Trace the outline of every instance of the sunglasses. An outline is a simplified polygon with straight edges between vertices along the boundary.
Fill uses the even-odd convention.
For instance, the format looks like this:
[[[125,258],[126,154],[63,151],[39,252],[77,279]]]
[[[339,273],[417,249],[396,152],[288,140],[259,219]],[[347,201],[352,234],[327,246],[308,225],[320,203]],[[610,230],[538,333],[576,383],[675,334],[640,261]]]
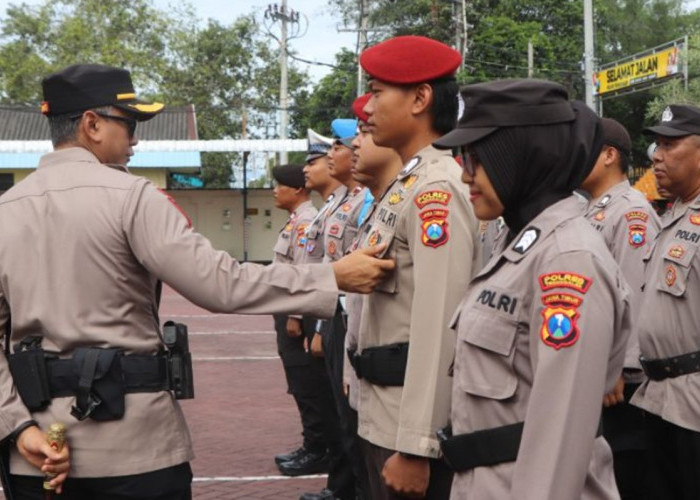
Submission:
[[[127,129],[128,135],[130,139],[134,136],[138,121],[134,118],[124,117],[110,114],[93,111],[96,115],[108,120],[112,120],[124,123]],[[79,114],[71,117],[71,119],[76,120],[82,118],[83,114]]]
[[[462,162],[462,166],[469,176],[473,178],[475,171],[475,165],[479,163],[478,157],[474,151],[466,146],[459,146],[459,154]]]

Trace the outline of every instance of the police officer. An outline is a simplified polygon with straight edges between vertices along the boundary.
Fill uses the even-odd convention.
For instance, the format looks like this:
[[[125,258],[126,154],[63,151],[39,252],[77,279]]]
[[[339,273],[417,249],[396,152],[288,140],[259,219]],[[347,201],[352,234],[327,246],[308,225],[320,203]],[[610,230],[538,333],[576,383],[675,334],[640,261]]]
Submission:
[[[288,453],[277,455],[274,460],[278,464],[300,459],[306,455],[315,453],[325,456],[326,447],[324,417],[318,407],[316,372],[312,366],[314,362],[305,350],[300,317],[284,315],[274,315],[278,351],[283,364],[289,392],[294,398],[301,417],[303,440],[302,446]],[[272,168],[272,174],[276,183],[274,194],[276,207],[289,211],[290,215],[279,234],[274,250],[273,262],[300,264],[304,259],[306,243],[305,231],[318,212],[310,200],[310,193],[305,187],[303,165],[282,165]]]
[[[687,105],[671,105],[664,110],[659,124],[644,131],[656,137],[657,147],[653,154],[653,170],[659,186],[678,199],[662,220],[661,229],[646,260],[646,274],[638,327],[642,366],[648,378],[633,396],[632,403],[644,409],[647,429],[649,463],[646,472],[648,498],[696,499],[700,497],[700,477],[697,472],[697,458],[700,451],[700,346],[700,311],[695,303],[700,291],[700,253],[698,247],[700,238],[700,108]]]
[[[174,500],[190,498],[192,445],[182,411],[171,393],[159,354],[163,346],[158,317],[157,284],[160,279],[200,306],[218,312],[277,313],[300,311],[326,317],[334,313],[339,288],[371,288],[372,280],[382,278],[379,269],[392,263],[357,254],[361,264],[340,261],[331,266],[241,265],[224,252],[214,250],[171,199],[144,178],[129,175],[126,166],[137,142],[135,131],[139,121],[151,119],[164,105],[137,100],[128,71],[101,65],[75,65],[43,79],[43,113],[48,116],[55,151],[42,157],[37,170],[0,197],[0,330],[11,329],[13,369],[34,374],[41,360],[47,364],[48,375],[18,397],[15,386],[26,386],[26,377],[11,378],[5,357],[0,357],[0,391],[2,403],[2,437],[29,425],[45,428],[54,421],[64,422],[72,451],[70,476],[64,484],[63,498],[99,498],[103,500],[128,497]],[[12,483],[19,498],[42,497],[42,476],[15,452],[11,458]],[[53,399],[30,413],[26,405],[40,395],[43,382]],[[23,360],[33,360],[29,370]],[[99,386],[109,389],[98,393]]]
[[[359,377],[359,428],[373,499],[392,498],[396,495],[426,496],[430,498],[447,498],[452,475],[437,458],[439,453],[436,431],[447,422],[449,411],[449,368],[454,352],[454,334],[448,327],[449,320],[466,288],[479,255],[476,245],[476,219],[459,180],[460,170],[450,152],[436,150],[430,143],[455,126],[457,111],[457,86],[453,76],[461,61],[460,54],[441,43],[424,37],[407,36],[394,38],[365,50],[359,61],[369,76],[371,97],[364,108],[374,144],[396,150],[404,166],[377,204],[372,222],[365,227],[360,238],[361,248],[385,242],[389,247],[384,254],[399,263],[396,272],[365,298],[360,320],[358,348],[352,360]]]
[[[643,473],[645,464],[643,418],[643,412],[627,403],[644,378],[639,361],[639,348],[635,325],[639,314],[639,304],[644,276],[644,257],[655,238],[661,222],[643,194],[631,186],[627,178],[628,159],[631,149],[631,139],[626,129],[618,122],[609,118],[601,118],[604,145],[591,172],[580,187],[592,196],[585,206],[584,216],[603,237],[631,290],[631,315],[633,326],[627,348],[623,372],[613,391],[604,397],[603,424],[604,435],[613,450],[616,480],[622,499],[643,499],[644,486],[639,480],[639,475]]]
[[[603,395],[611,390],[621,372],[629,326],[627,290],[617,265],[600,237],[580,213],[580,204],[571,194],[589,172],[602,143],[597,116],[582,103],[570,103],[563,85],[537,80],[504,80],[467,86],[461,91],[465,107],[457,128],[434,144],[446,148],[460,147],[464,166],[463,179],[468,186],[477,218],[488,221],[502,215],[510,232],[486,267],[474,279],[453,321],[458,331],[452,398],[452,437],[442,442],[444,457],[456,472],[452,492],[453,499],[609,499],[618,498],[613,474],[610,448],[598,431]]]

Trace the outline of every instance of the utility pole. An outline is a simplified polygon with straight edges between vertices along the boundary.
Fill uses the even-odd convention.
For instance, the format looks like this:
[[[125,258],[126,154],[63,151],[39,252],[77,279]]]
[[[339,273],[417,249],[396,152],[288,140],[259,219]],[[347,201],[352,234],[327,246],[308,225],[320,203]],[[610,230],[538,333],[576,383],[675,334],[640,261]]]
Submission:
[[[593,9],[592,0],[584,0],[584,52],[584,69],[585,91],[585,103],[592,109],[597,112],[594,102],[593,89],[593,73],[594,51],[593,26]]]
[[[534,64],[534,51],[533,46],[531,38],[529,41],[528,39],[528,78],[532,78],[533,76]]]
[[[280,95],[279,99],[280,115],[280,128],[279,135],[280,139],[287,139],[288,125],[288,41],[305,35],[308,25],[308,19],[297,11],[287,8],[287,0],[281,0],[281,4],[269,4],[264,14],[264,24],[268,33],[277,40],[280,46]],[[271,28],[278,20],[280,24],[280,37],[275,36]],[[281,151],[280,156],[280,163],[285,164],[288,160],[287,151]],[[304,26],[302,30],[302,18]]]
[[[364,51],[367,45],[367,35],[368,13],[366,7],[365,0],[359,0],[360,12],[360,19],[358,37],[358,52]],[[357,92],[357,97],[361,96],[364,92],[363,77],[363,70],[358,60]]]

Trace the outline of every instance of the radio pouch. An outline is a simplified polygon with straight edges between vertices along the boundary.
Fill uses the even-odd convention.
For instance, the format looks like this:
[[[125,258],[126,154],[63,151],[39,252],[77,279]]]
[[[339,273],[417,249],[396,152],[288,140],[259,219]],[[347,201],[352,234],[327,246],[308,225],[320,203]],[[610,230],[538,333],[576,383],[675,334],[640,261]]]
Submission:
[[[30,412],[45,410],[51,402],[44,351],[40,346],[42,337],[30,337],[15,346],[15,352],[8,356],[9,367],[16,387],[23,402]]]
[[[73,356],[74,370],[78,378],[78,385],[76,391],[75,404],[71,410],[71,414],[80,421],[89,417],[96,421],[104,421],[117,420],[123,417],[125,409],[125,387],[121,365],[122,351],[118,349],[90,348],[77,348]]]

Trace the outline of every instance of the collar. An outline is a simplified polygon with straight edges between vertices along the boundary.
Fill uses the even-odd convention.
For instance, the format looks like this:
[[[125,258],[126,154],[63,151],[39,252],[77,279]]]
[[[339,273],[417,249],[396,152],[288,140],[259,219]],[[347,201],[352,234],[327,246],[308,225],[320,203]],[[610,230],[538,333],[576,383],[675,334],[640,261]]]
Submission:
[[[595,199],[591,199],[588,205],[588,210],[595,209],[593,208],[601,209],[608,206],[616,199],[630,189],[630,182],[626,179],[613,186],[601,196]]]
[[[428,164],[433,160],[443,156],[447,156],[451,157],[451,154],[449,150],[440,150],[430,145],[428,145],[411,158],[404,166],[397,176],[397,180],[402,180],[421,167]]]
[[[71,147],[52,151],[42,156],[39,161],[38,168],[43,168],[68,163],[86,163],[101,164],[94,154],[86,149],[81,147]]]
[[[700,210],[700,194],[698,197],[686,204],[681,203],[680,198],[676,200],[673,206],[668,213],[669,217],[662,217],[662,228],[666,228],[672,225],[687,214],[689,210]],[[681,204],[681,206],[677,205]]]

